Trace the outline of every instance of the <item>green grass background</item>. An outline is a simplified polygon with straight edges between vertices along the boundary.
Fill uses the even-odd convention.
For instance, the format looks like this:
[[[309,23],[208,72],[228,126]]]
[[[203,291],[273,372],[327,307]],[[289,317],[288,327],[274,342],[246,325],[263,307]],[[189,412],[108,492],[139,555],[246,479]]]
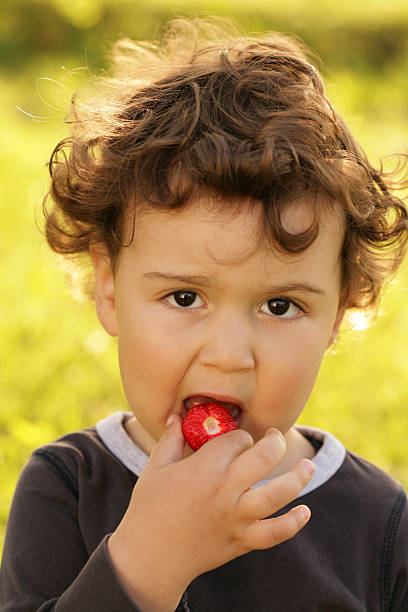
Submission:
[[[91,305],[74,299],[66,287],[64,274],[49,251],[37,225],[41,225],[41,201],[48,184],[46,162],[55,143],[67,134],[63,121],[71,90],[82,84],[87,75],[106,65],[101,58],[111,42],[121,35],[154,38],[157,26],[170,16],[203,9],[214,14],[231,15],[248,30],[276,29],[299,34],[321,54],[329,97],[347,121],[374,163],[394,151],[407,151],[408,129],[407,53],[408,10],[405,2],[345,2],[337,4],[328,1],[280,2],[257,0],[247,4],[234,2],[169,3],[164,0],[145,2],[88,0],[54,1],[27,0],[4,4],[0,10],[0,89],[1,93],[0,158],[1,212],[0,235],[0,365],[0,548],[3,539],[8,510],[18,474],[34,448],[69,431],[90,425],[109,413],[127,406],[120,385],[114,340],[103,333]],[[344,330],[334,351],[327,355],[317,385],[299,422],[331,430],[351,449],[381,466],[408,487],[408,264],[404,265],[383,299],[381,316],[366,332]],[[73,70],[86,64],[87,70]]]

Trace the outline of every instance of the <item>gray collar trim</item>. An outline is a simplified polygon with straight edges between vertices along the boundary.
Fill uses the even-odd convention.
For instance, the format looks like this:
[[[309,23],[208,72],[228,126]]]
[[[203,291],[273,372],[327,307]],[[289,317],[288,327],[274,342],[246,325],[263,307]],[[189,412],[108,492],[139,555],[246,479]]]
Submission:
[[[100,421],[96,425],[96,430],[99,436],[107,448],[132,472],[137,476],[141,474],[148,461],[149,456],[132,441],[124,426],[125,419],[133,415],[129,412],[120,411],[112,414]]]
[[[121,411],[112,414],[100,421],[96,425],[96,431],[107,448],[132,472],[137,476],[141,474],[149,459],[148,455],[143,451],[131,440],[124,427],[124,420],[133,413]],[[315,465],[315,474],[298,497],[308,494],[331,479],[341,466],[346,456],[346,450],[342,443],[331,434],[323,430],[301,425],[296,427],[300,432],[321,440],[323,444],[312,460]],[[253,486],[258,486],[268,483],[266,479],[258,482]]]

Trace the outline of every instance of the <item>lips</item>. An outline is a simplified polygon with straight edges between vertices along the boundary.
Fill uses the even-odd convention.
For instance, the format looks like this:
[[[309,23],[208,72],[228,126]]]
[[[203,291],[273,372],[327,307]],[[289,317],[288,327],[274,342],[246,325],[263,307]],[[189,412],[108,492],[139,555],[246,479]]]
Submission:
[[[236,398],[228,398],[220,396],[198,395],[190,396],[183,400],[182,418],[184,419],[189,409],[193,407],[193,406],[211,403],[216,403],[220,404],[226,408],[236,423],[237,427],[239,427],[241,420],[241,416],[243,412],[242,403],[238,400],[235,402],[226,400],[231,400]]]

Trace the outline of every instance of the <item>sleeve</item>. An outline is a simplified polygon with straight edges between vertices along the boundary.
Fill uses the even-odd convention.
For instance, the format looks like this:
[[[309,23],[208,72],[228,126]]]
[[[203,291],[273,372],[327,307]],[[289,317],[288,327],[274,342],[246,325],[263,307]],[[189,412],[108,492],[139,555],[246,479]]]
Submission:
[[[384,595],[383,610],[391,612],[406,612],[408,609],[408,508],[407,499],[405,491],[401,490],[400,494],[395,504],[390,518],[387,545],[384,549],[383,562],[387,563],[387,556],[391,556],[392,550],[392,568],[390,581],[385,581],[384,588]],[[388,587],[387,583],[393,585],[392,590]]]
[[[44,460],[34,455],[23,470],[17,485],[10,511],[0,573],[0,612],[44,612],[50,610],[57,612],[87,612],[94,610],[109,612],[116,610],[123,612],[141,612],[129,597],[117,578],[111,565],[106,548],[107,536],[103,539],[90,557],[85,547],[78,523],[78,500],[70,489]]]

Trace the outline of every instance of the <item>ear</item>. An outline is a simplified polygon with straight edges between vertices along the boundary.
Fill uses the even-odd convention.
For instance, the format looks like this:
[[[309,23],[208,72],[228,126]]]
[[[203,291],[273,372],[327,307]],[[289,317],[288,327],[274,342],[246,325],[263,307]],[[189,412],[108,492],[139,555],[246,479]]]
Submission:
[[[327,348],[329,348],[334,342],[338,334],[340,326],[343,320],[346,309],[346,306],[341,306],[338,310],[336,318],[331,332]]]
[[[102,244],[99,244],[90,246],[90,251],[94,272],[95,285],[94,294],[97,313],[100,321],[107,333],[113,336],[117,336],[117,326],[115,302],[115,291],[114,278],[111,266],[111,261],[106,246]]]

